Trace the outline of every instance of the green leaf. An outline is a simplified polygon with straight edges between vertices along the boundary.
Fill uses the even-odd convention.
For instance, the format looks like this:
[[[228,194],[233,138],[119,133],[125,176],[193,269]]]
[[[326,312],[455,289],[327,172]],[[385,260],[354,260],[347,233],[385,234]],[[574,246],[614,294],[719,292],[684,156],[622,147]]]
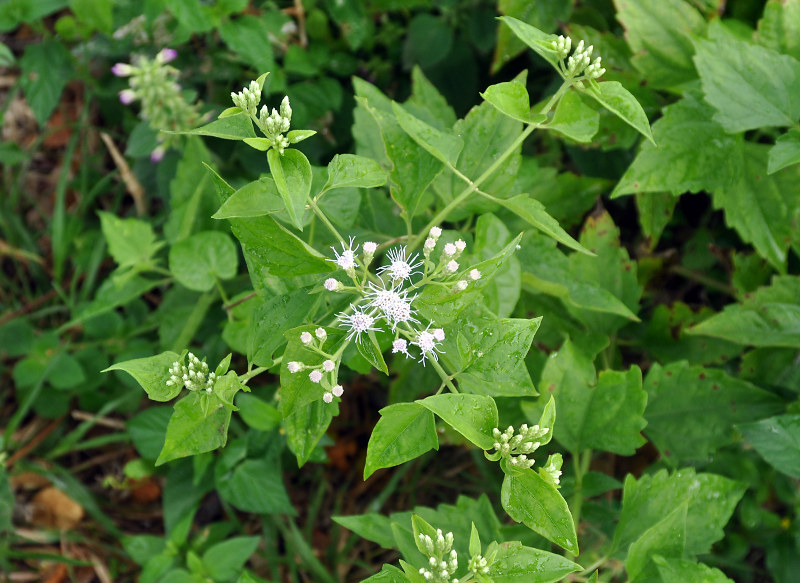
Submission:
[[[569,91],[559,100],[552,118],[543,128],[553,130],[575,141],[584,143],[589,142],[599,129],[600,115],[585,103],[578,92]]]
[[[469,553],[471,557],[481,554],[482,551],[482,547],[478,530],[473,522],[471,525],[470,539],[469,544]]]
[[[467,394],[450,394],[431,395],[424,399],[415,401],[435,414],[474,444],[485,450],[491,449],[495,441],[492,431],[499,425],[499,417],[494,399],[488,396]]]
[[[234,19],[227,19],[218,27],[219,35],[229,48],[240,55],[243,62],[251,66],[257,71],[276,71],[272,43],[270,39],[269,26],[266,13],[262,18],[247,14],[243,14]]]
[[[560,59],[557,51],[552,47],[551,42],[556,38],[555,35],[547,34],[535,27],[511,16],[501,16],[499,19],[509,27],[514,34],[535,52],[549,63],[555,68]]]
[[[164,236],[171,243],[184,239],[197,230],[212,230],[215,225],[209,217],[218,205],[215,195],[211,177],[204,169],[205,162],[211,159],[211,155],[200,137],[190,137],[185,140],[185,145],[174,176],[169,183],[170,201],[170,212],[164,228]]]
[[[523,22],[532,25],[545,32],[551,32],[556,30],[561,22],[568,22],[570,14],[573,8],[573,0],[553,0],[546,2],[531,2],[527,0],[499,0],[497,8],[500,13],[507,16],[514,17]],[[506,63],[524,51],[525,45],[512,30],[509,26],[501,23],[498,28],[496,46],[491,71],[493,75]]]
[[[164,447],[155,463],[156,467],[171,460],[214,450],[225,445],[227,438],[227,432],[231,414],[231,410],[220,405],[214,411],[207,415],[203,411],[205,407],[202,401],[214,398],[212,395],[193,393],[176,402],[174,412],[168,424]]]
[[[364,473],[365,480],[378,469],[392,467],[414,459],[432,449],[439,449],[433,413],[421,405],[414,403],[398,403],[379,410],[381,417],[373,430],[368,445]]]
[[[570,573],[583,570],[581,566],[561,556],[549,552],[512,542],[503,544],[490,566],[488,575],[494,583],[517,583],[521,581],[528,583],[552,583],[561,580]]]
[[[270,177],[263,177],[249,183],[233,193],[219,208],[212,218],[219,219],[256,217],[281,212],[285,207],[274,180]]]
[[[545,365],[540,383],[540,389],[554,395],[559,418],[554,431],[554,438],[575,455],[586,449],[598,449],[631,456],[645,441],[639,432],[647,425],[643,416],[647,395],[642,388],[641,372],[635,364],[626,372],[606,370],[595,381],[595,371],[592,363],[594,354],[588,354],[569,340],[564,343],[559,351],[550,357]]]
[[[64,88],[73,75],[72,57],[65,44],[56,40],[48,40],[29,44],[19,61],[21,72],[19,79],[20,85],[25,95],[25,100],[30,107],[40,127],[44,126],[50,117],[59,101]]]
[[[625,563],[627,573],[631,581],[650,580],[648,576],[653,567],[648,565],[653,555],[681,558],[685,552],[687,522],[688,500],[684,500],[681,504],[662,520],[647,530],[630,546]],[[646,570],[646,566],[651,568]]]
[[[543,205],[538,201],[531,198],[526,194],[520,194],[509,199],[497,199],[496,201],[539,230],[566,246],[577,251],[590,255],[592,254],[566,232],[561,227],[555,219],[547,213]]]
[[[767,126],[792,126],[800,117],[800,61],[794,58],[754,44],[727,36],[713,40],[695,40],[696,52],[695,60],[701,79],[706,101],[718,111],[713,118],[730,133],[740,132]]]
[[[202,560],[207,573],[214,581],[223,581],[232,579],[240,574],[246,562],[255,551],[261,541],[261,536],[238,536],[213,545],[203,553]]]
[[[272,140],[265,138],[246,138],[242,141],[249,146],[259,151],[267,151],[272,145]]]
[[[722,208],[725,212],[726,224],[736,229],[743,240],[753,244],[759,254],[780,272],[786,272],[787,249],[797,231],[797,222],[800,217],[798,206],[798,195],[792,188],[800,179],[800,167],[788,168],[779,173],[768,176],[764,173],[767,166],[768,146],[748,143],[745,146],[740,178],[734,185],[713,191],[714,208]]]
[[[637,99],[621,84],[615,81],[592,83],[587,89],[581,90],[583,94],[592,98],[648,139],[652,144],[656,145],[647,116]]]
[[[392,534],[391,527],[391,520],[380,514],[369,513],[355,516],[332,516],[333,521],[353,532],[362,538],[375,542],[384,548],[389,549],[396,548],[396,543]]]
[[[737,427],[743,432],[745,438],[764,459],[779,471],[796,479],[800,479],[800,415],[792,414],[773,417],[752,423],[741,424]]]
[[[158,241],[152,227],[148,222],[134,218],[122,219],[110,213],[100,211],[101,228],[109,248],[109,252],[121,268],[128,267],[145,268],[151,264],[154,255],[165,243]]]
[[[507,467],[503,469],[506,473],[501,490],[501,504],[512,519],[523,524],[573,554],[578,555],[578,543],[573,519],[567,504],[554,485],[545,480],[531,469],[516,469]]]
[[[282,407],[283,423],[283,428],[286,432],[287,441],[290,451],[295,454],[299,468],[306,463],[330,424],[332,419],[339,412],[338,403],[325,403],[320,397],[319,399],[304,405],[294,407],[290,412]]]
[[[490,281],[483,287],[482,292],[483,299],[489,311],[500,317],[507,317],[511,315],[519,300],[521,292],[521,269],[517,258],[513,255],[497,271]],[[498,253],[513,237],[504,222],[491,213],[484,213],[479,216],[474,226],[474,244],[472,248],[472,257],[465,259],[466,263],[473,264],[480,260],[490,259]],[[467,277],[466,270],[463,277]]]
[[[228,459],[228,452],[236,452],[232,447],[228,447],[214,467],[216,489],[225,501],[231,504],[241,511],[262,514],[294,514],[294,510],[285,488],[279,460],[273,456],[242,460],[240,454],[232,455]]]
[[[734,583],[723,572],[717,569],[709,567],[703,564],[679,559],[667,559],[661,556],[656,555],[651,557],[657,567],[662,583]]]
[[[713,109],[687,92],[681,100],[663,110],[663,116],[653,126],[653,134],[658,146],[648,143],[643,143],[635,159],[612,192],[612,198],[626,194],[644,192],[669,192],[677,196],[686,192],[713,191],[736,184],[741,172],[741,159],[742,141],[741,136],[728,135],[721,126],[712,119]],[[710,167],[716,170],[712,173],[707,171]]]
[[[780,399],[748,382],[728,376],[723,370],[699,367],[690,367],[686,361],[682,361],[662,367],[658,364],[653,365],[645,380],[645,389],[649,395],[645,416],[648,422],[646,433],[669,463],[680,464],[690,461],[705,461],[712,452],[733,441],[735,423],[762,418],[780,411],[782,407]],[[691,408],[687,410],[687,403],[691,403]]]
[[[380,572],[362,581],[362,583],[408,583],[409,580],[403,572],[392,565],[384,564]]]
[[[291,144],[295,144],[305,140],[317,134],[317,132],[313,130],[290,130],[286,135],[287,140]]]
[[[764,6],[763,15],[758,24],[754,39],[758,44],[781,53],[787,54],[800,60],[800,4],[795,0],[790,1],[780,0],[768,0]]]
[[[156,460],[163,446],[167,427],[172,411],[172,407],[166,406],[151,406],[141,411],[128,421],[125,426],[138,453],[147,460]]]
[[[238,219],[231,220],[233,233],[239,239],[254,288],[259,293],[268,291],[270,278],[274,276],[294,276],[329,272],[334,271],[334,264],[325,260],[324,256],[297,237],[269,216]]]
[[[480,94],[483,99],[490,103],[502,113],[507,116],[524,123],[532,123],[534,117],[531,113],[530,98],[527,90],[524,84],[518,81],[513,81],[495,84],[488,87],[485,92]]]
[[[69,0],[70,8],[77,19],[91,30],[96,30],[110,36],[113,31],[113,17],[112,13],[113,3],[109,0]]]
[[[158,355],[116,363],[101,372],[116,370],[127,372],[136,380],[145,391],[150,399],[163,402],[171,400],[179,394],[183,387],[175,385],[169,386],[165,384],[171,375],[169,371],[174,362],[179,361],[181,356],[169,350]]]
[[[768,174],[772,174],[788,166],[800,163],[800,131],[791,128],[788,132],[778,137],[775,144],[769,151],[768,164]]]
[[[322,191],[324,192],[332,189],[357,187],[362,188],[370,188],[383,186],[388,178],[386,171],[374,159],[351,154],[337,154],[327,166],[328,178]]]
[[[617,11],[617,18],[625,29],[625,36],[633,53],[631,63],[642,73],[648,84],[658,88],[667,88],[686,83],[698,78],[692,60],[694,50],[692,43],[693,37],[701,37],[705,35],[706,23],[702,15],[688,3],[682,0],[615,0]]]
[[[274,352],[286,343],[285,332],[302,324],[308,320],[313,312],[313,308],[320,296],[310,295],[311,288],[301,288],[288,293],[266,299],[256,310],[252,318],[252,334],[248,353],[251,361],[259,366],[272,366]]]
[[[0,468],[0,533],[5,533],[13,530],[12,516],[15,505],[15,499],[11,487],[8,475],[4,466]]]
[[[249,427],[258,431],[271,431],[279,426],[281,421],[281,416],[279,411],[272,405],[259,398],[254,395],[246,393],[239,393],[237,397],[236,402],[241,418]]]
[[[418,119],[409,113],[399,104],[392,102],[392,109],[400,126],[415,142],[439,160],[450,165],[455,165],[464,144],[457,136],[439,130]]]
[[[288,149],[281,155],[274,148],[267,152],[270,169],[278,191],[284,202],[292,224],[302,232],[303,228],[302,221],[306,203],[310,192],[312,175],[310,163],[303,153],[294,149]]]
[[[722,312],[715,315],[688,330],[688,334],[694,334],[721,338],[742,345],[800,348],[800,278],[793,276],[775,276],[770,286],[760,288],[740,303],[727,305]]]
[[[651,192],[647,193],[637,192],[635,198],[639,216],[639,223],[643,233],[648,239],[649,250],[655,249],[662,233],[672,217],[679,198],[667,192]]]
[[[381,348],[373,331],[368,331],[368,340],[355,343],[359,352],[372,366],[387,375],[389,375],[387,366],[384,360]]]
[[[243,140],[249,138],[256,138],[251,119],[245,112],[239,114],[227,116],[200,127],[175,133],[208,136],[231,140]]]
[[[581,232],[580,239],[581,245],[596,256],[592,257],[587,255],[573,254],[569,257],[570,269],[574,277],[579,277],[591,281],[610,292],[634,314],[639,311],[639,302],[643,291],[638,281],[636,262],[631,260],[626,249],[620,244],[620,232],[607,210],[588,217]],[[593,311],[586,311],[569,307],[568,311],[592,331],[611,334],[628,322],[621,317]]]
[[[195,234],[174,244],[170,249],[169,258],[169,267],[178,282],[188,288],[197,291],[208,291],[214,288],[217,278],[225,280],[233,278],[236,274],[238,263],[238,254],[234,243],[227,234],[217,231],[204,231]]]
[[[620,519],[615,531],[611,553],[615,556],[624,556],[624,551],[634,542],[640,540],[647,530],[655,527],[683,504],[687,502],[685,551],[688,557],[708,552],[713,543],[723,538],[723,529],[746,488],[744,484],[717,475],[705,473],[697,474],[693,468],[686,468],[669,475],[665,469],[638,479],[629,474],[625,481]]]

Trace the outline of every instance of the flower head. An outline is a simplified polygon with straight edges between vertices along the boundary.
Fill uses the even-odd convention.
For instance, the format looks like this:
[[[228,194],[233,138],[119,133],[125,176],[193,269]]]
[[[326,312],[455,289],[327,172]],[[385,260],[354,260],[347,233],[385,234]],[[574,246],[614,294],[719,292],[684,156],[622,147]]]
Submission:
[[[130,65],[125,63],[117,62],[111,69],[112,73],[116,76],[121,77],[126,77],[132,75],[134,68]]]
[[[290,373],[294,374],[294,373],[298,372],[304,368],[304,365],[301,363],[296,361],[292,361],[288,363],[287,364],[287,369]]]
[[[312,334],[307,331],[305,331],[301,333],[300,338],[301,342],[305,345],[310,345],[313,340]]]
[[[358,248],[358,244],[353,248],[353,238],[351,237],[348,245],[346,246],[344,242],[341,242],[342,250],[341,254],[333,247],[331,247],[335,255],[335,259],[329,259],[327,260],[335,263],[342,269],[349,273],[356,268],[355,252]]]
[[[421,355],[420,362],[424,365],[426,358],[430,357],[438,361],[438,353],[441,352],[439,346],[439,342],[436,337],[437,336],[436,331],[432,332],[426,330],[419,332],[416,339],[411,343],[418,347],[422,353]]]
[[[416,269],[422,265],[422,261],[417,261],[419,255],[407,256],[407,248],[404,246],[396,248],[390,250],[387,254],[389,261],[389,265],[383,266],[378,269],[378,273],[388,273],[392,280],[408,280],[416,273]]]
[[[476,281],[480,279],[482,274],[481,273],[478,269],[472,269],[469,273],[469,277],[471,280]]]
[[[434,239],[438,239],[441,235],[442,234],[442,230],[440,227],[436,226],[430,229],[429,233],[430,237]]]
[[[332,372],[335,368],[335,362],[329,359],[328,359],[323,362],[322,367],[325,372]]]
[[[337,315],[340,322],[340,326],[348,328],[347,340],[351,340],[355,336],[357,342],[360,342],[361,334],[370,331],[380,331],[380,328],[374,327],[375,318],[362,307],[358,307],[351,304],[352,313],[348,314],[343,312]]]
[[[331,391],[335,397],[341,397],[343,393],[343,388],[342,386],[337,384],[331,390]]]
[[[312,370],[309,374],[309,379],[314,383],[318,383],[321,381],[322,377],[323,376],[321,371],[317,370]]]
[[[122,103],[125,105],[129,105],[135,101],[137,97],[136,93],[131,89],[124,89],[118,93],[121,104]]]
[[[329,278],[325,280],[323,285],[326,290],[331,291],[336,291],[340,289],[342,285],[339,281],[334,278]]]
[[[168,63],[172,61],[176,58],[178,54],[176,50],[171,48],[163,48],[156,56],[157,61],[163,64]]]
[[[397,338],[399,339],[394,340],[392,344],[392,353],[404,353],[407,357],[409,356],[407,348],[407,341],[404,339]]]
[[[315,330],[315,335],[320,341],[324,342],[327,338],[327,333],[325,329],[320,327]]]

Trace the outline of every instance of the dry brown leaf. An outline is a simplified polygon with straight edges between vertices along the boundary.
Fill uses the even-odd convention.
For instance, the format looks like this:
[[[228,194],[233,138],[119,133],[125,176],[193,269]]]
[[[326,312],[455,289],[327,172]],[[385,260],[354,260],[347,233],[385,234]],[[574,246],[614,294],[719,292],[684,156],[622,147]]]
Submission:
[[[45,477],[38,473],[34,472],[23,472],[13,476],[11,476],[9,480],[13,490],[21,489],[24,490],[37,490],[50,485],[50,481]]]
[[[47,487],[36,494],[32,501],[33,512],[32,523],[38,526],[49,528],[72,529],[80,522],[84,515],[84,508],[64,493],[53,487]]]

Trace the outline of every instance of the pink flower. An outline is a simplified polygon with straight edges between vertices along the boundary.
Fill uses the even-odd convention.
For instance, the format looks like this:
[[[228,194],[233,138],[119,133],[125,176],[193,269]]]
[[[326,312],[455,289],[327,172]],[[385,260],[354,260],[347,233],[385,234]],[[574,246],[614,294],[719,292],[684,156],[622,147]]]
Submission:
[[[124,63],[118,62],[111,68],[111,72],[116,76],[121,77],[126,77],[132,75],[133,68],[131,65]]]
[[[119,98],[121,102],[125,105],[129,105],[137,99],[136,93],[130,89],[126,89],[119,92]]]
[[[163,63],[168,63],[172,61],[177,58],[178,52],[174,49],[168,48],[164,48],[157,54],[156,58]]]
[[[165,154],[165,148],[160,145],[151,152],[150,157],[151,162],[156,163],[160,162],[163,158]]]

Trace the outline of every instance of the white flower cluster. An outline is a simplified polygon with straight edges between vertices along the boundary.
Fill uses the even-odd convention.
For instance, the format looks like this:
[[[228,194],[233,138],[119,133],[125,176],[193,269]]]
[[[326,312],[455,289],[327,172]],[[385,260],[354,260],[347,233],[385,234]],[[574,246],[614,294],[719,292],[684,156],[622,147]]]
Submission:
[[[213,372],[209,372],[209,367],[205,361],[201,361],[192,353],[188,353],[189,365],[187,366],[183,364],[182,359],[173,363],[169,370],[171,376],[166,382],[166,386],[178,386],[182,385],[190,391],[204,391],[207,393],[212,393],[217,374]]]
[[[429,358],[438,359],[445,333],[442,328],[431,328],[431,322],[422,330],[413,303],[418,296],[411,291],[432,282],[448,287],[454,294],[466,290],[470,283],[481,279],[482,275],[478,269],[473,269],[460,275],[458,259],[466,248],[466,243],[461,239],[444,245],[439,263],[431,262],[431,256],[442,233],[441,227],[433,227],[424,243],[422,260],[418,254],[410,254],[405,246],[390,249],[386,254],[387,263],[378,268],[376,277],[369,274],[368,268],[378,247],[375,242],[365,242],[362,247],[363,253],[358,252],[359,247],[351,237],[349,243],[341,242],[341,251],[332,246],[334,258],[329,260],[343,270],[352,281],[352,286],[346,286],[335,278],[327,278],[322,287],[331,292],[347,291],[359,293],[362,301],[351,304],[349,310],[338,314],[340,325],[348,329],[347,339],[361,342],[361,335],[373,331],[382,331],[381,322],[385,323],[396,335],[392,345],[392,352],[411,356],[408,350],[411,345],[418,347],[422,364]]]
[[[582,74],[588,79],[596,79],[602,76],[607,70],[601,66],[601,58],[597,57],[592,63],[591,58],[593,50],[593,45],[585,46],[584,41],[580,41],[571,56],[568,57],[572,44],[571,38],[560,35],[556,39],[551,42],[551,46],[558,54],[561,61],[567,60],[566,66],[560,62],[559,67],[564,74],[570,77],[576,77]]]
[[[535,461],[531,458],[527,458],[528,454],[535,452],[541,445],[540,439],[549,432],[549,428],[541,428],[538,424],[528,428],[527,423],[519,427],[519,432],[516,436],[512,426],[501,432],[499,428],[493,428],[493,435],[495,439],[494,447],[502,458],[509,458],[509,464],[524,468],[530,468]]]
[[[488,575],[490,569],[488,560],[479,553],[471,558],[468,564],[469,570],[477,575]]]
[[[266,105],[262,106],[259,112],[258,107],[261,100],[262,92],[261,85],[256,81],[251,81],[248,87],[244,87],[239,93],[232,92],[231,97],[234,105],[246,112],[255,122],[259,128],[271,142],[271,146],[281,154],[291,144],[283,134],[289,131],[292,114],[288,96],[284,97],[280,105],[280,112],[274,108],[270,111]]]
[[[251,81],[248,87],[243,88],[239,93],[231,92],[231,97],[234,105],[245,111],[251,116],[255,116],[259,102],[260,104],[262,91],[261,86],[257,81]]]
[[[556,486],[560,485],[560,477],[562,473],[561,469],[563,461],[561,454],[554,454],[549,456],[546,464],[540,469],[550,476]]]
[[[325,360],[319,365],[308,365],[302,362],[292,361],[287,363],[287,369],[289,373],[293,374],[303,371],[309,370],[308,377],[313,383],[320,384],[325,390],[323,401],[330,404],[335,397],[341,397],[343,393],[343,387],[336,383],[338,363],[333,360],[334,356],[324,352],[323,347],[327,339],[327,333],[325,329],[320,327],[315,330],[313,335],[307,331],[302,332],[300,336],[301,343],[309,349],[323,356]]]
[[[457,552],[452,549],[454,538],[452,532],[444,534],[441,529],[437,529],[435,538],[423,533],[419,533],[419,539],[425,549],[428,559],[428,568],[419,568],[419,573],[428,581],[432,583],[459,583],[458,579],[450,579],[458,568],[458,559]]]

